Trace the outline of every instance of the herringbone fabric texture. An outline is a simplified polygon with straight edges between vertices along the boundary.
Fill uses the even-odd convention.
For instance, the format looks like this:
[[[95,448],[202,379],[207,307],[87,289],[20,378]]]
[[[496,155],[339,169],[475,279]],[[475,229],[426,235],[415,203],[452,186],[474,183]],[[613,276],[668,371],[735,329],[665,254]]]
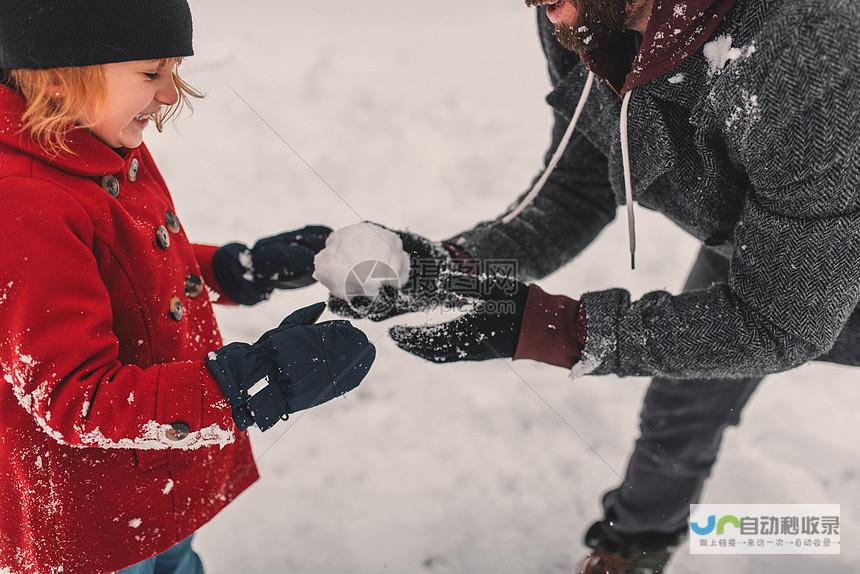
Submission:
[[[583,360],[574,373],[683,378],[745,377],[784,371],[815,359],[860,366],[860,187],[860,5],[854,0],[740,0],[709,42],[674,71],[634,91],[631,102],[629,132],[635,202],[658,211],[732,261],[729,281],[686,294],[650,293],[635,302],[623,288],[582,295],[588,317],[588,337]],[[601,82],[595,85],[574,139],[541,195],[512,222],[488,221],[452,239],[474,257],[519,259],[521,279],[541,278],[576,257],[614,217],[617,206],[625,203],[619,127],[621,100]],[[540,28],[554,89],[547,99],[556,113],[551,153],[570,119],[588,72],[574,54],[560,48],[543,18]],[[640,251],[659,247],[639,236]],[[628,262],[620,245],[618,265]]]

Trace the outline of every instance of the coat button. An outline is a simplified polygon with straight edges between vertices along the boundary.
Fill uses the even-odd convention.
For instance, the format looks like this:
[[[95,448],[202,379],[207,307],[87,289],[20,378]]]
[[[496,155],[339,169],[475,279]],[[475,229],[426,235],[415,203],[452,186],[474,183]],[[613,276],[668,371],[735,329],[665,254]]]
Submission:
[[[163,226],[159,226],[156,230],[156,240],[160,248],[166,250],[170,247],[170,238],[167,229]]]
[[[175,233],[179,233],[180,229],[180,225],[178,220],[176,216],[172,211],[168,211],[165,216],[165,223],[167,227],[171,232]]]
[[[120,193],[120,186],[118,181],[116,177],[112,175],[108,175],[103,177],[101,181],[101,185],[105,191],[107,191],[112,197],[117,198]]]
[[[184,285],[184,291],[187,296],[194,298],[198,297],[202,293],[203,289],[203,282],[200,276],[194,275],[189,275],[186,279]]]
[[[183,305],[181,301],[178,297],[173,297],[170,302],[169,311],[171,318],[177,321],[181,320],[184,314],[184,309]]]
[[[130,163],[128,173],[128,177],[129,181],[133,183],[136,182],[139,171],[139,162],[137,158],[133,158]]]
[[[188,437],[190,430],[189,426],[187,424],[179,422],[170,423],[170,428],[165,430],[165,435],[168,440],[176,442],[181,441]]]

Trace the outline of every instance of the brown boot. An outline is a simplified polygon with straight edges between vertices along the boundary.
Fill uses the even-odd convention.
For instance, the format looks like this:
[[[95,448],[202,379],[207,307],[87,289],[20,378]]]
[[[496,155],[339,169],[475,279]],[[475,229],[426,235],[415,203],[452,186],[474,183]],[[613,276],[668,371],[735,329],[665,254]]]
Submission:
[[[614,531],[611,521],[605,520],[594,523],[587,532],[585,542],[592,550],[580,566],[579,574],[665,574],[665,570],[674,550],[682,543],[686,535],[686,530],[670,534],[644,533],[636,536],[622,535]]]
[[[668,552],[657,552],[639,557],[624,558],[619,555],[597,550],[593,550],[580,565],[579,574],[664,574],[664,569],[670,557]]]
[[[617,555],[605,553],[594,549],[585,559],[580,566],[579,574],[626,574],[631,561],[623,558]]]

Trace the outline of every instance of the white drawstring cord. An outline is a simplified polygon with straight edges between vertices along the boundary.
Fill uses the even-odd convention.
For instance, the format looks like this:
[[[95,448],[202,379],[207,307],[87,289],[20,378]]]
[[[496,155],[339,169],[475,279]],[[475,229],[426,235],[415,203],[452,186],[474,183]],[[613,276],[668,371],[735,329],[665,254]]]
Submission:
[[[589,72],[587,79],[582,91],[577,107],[562,139],[554,153],[546,169],[540,178],[516,208],[502,219],[502,223],[508,223],[518,216],[534,199],[541,191],[556,167],[567,148],[576,126],[585,106],[590,94],[594,80],[594,76],[593,72]]]
[[[563,137],[543,174],[519,204],[508,214],[501,219],[502,223],[508,223],[522,213],[541,191],[556,167],[568,146],[580,117],[588,100],[594,81],[594,72],[589,72],[576,109]],[[628,137],[628,113],[629,105],[632,94],[632,90],[623,97],[621,117],[621,139],[628,227],[629,245],[631,260],[631,269],[635,270],[635,255],[636,247],[634,206],[632,188],[632,181]]]
[[[634,204],[633,200],[631,168],[629,152],[628,137],[628,112],[629,104],[632,94],[632,90],[625,94],[623,101],[620,121],[621,125],[620,129],[626,200],[626,207],[628,223],[629,247],[631,259],[631,269],[635,270],[635,255],[636,245]]]

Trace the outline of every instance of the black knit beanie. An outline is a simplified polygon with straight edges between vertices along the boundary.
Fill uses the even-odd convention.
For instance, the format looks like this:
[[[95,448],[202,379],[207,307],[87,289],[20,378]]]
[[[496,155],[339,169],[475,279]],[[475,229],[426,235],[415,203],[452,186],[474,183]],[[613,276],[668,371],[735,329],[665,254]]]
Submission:
[[[192,56],[192,19],[187,0],[0,0],[0,69],[29,69],[82,66],[139,60]]]

